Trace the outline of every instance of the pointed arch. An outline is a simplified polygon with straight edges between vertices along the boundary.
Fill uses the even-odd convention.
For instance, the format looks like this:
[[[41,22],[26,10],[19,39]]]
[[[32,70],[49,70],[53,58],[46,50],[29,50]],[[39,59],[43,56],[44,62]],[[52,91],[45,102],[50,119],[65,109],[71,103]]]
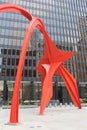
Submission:
[[[19,61],[17,72],[16,77],[14,88],[14,91],[12,99],[12,103],[10,117],[10,121],[8,122],[14,123],[18,123],[18,110],[19,98],[20,84],[22,76],[22,72],[24,67],[24,63],[26,56],[26,54],[29,43],[32,33],[35,27],[37,27],[38,28],[39,26],[39,30],[45,34],[44,27],[41,21],[42,20],[37,19],[39,18],[34,18],[34,16],[28,27],[24,38],[23,46],[22,47],[20,56]]]

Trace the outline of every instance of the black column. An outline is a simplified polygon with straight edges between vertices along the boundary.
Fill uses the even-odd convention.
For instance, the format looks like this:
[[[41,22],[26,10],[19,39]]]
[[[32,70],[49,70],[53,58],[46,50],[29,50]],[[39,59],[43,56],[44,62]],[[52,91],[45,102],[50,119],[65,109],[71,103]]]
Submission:
[[[34,88],[33,90],[34,84],[33,86],[33,81],[31,81],[30,84],[30,100],[34,100],[34,93],[33,95],[34,91],[33,93]]]
[[[55,93],[55,97],[54,95],[56,101],[58,98],[58,92],[57,94],[58,84],[56,80],[54,84],[55,90],[54,89]]]
[[[58,88],[58,100],[61,102],[59,103],[63,103],[63,99],[62,90],[62,86],[61,86],[59,87]]]
[[[4,81],[3,92],[3,101],[7,101],[8,99],[8,90],[7,81]]]
[[[81,99],[81,87],[78,80],[77,81],[77,86],[79,91],[79,95]]]

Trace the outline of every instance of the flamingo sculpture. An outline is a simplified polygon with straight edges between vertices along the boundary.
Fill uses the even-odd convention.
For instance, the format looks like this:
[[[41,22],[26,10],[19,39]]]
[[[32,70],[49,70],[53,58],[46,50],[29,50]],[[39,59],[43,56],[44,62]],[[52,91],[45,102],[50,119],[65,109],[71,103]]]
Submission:
[[[19,122],[18,117],[18,113],[19,99],[20,83],[21,81],[23,68],[27,50],[31,36],[35,27],[43,34],[45,43],[44,44],[44,54],[37,68],[37,70],[41,73],[42,83],[42,92],[40,110],[40,114],[43,114],[44,110],[46,106],[49,102],[53,94],[52,93],[52,78],[54,74],[61,76],[65,83],[67,89],[75,106],[79,108],[81,108],[81,106],[79,98],[78,89],[76,83],[76,81],[68,71],[63,67],[63,63],[74,55],[74,53],[72,52],[65,52],[58,49],[55,45],[51,39],[48,35],[46,31],[43,23],[39,18],[35,17],[34,17],[27,11],[23,8],[17,5],[13,4],[1,4],[0,7],[0,13],[5,12],[15,12],[24,16],[30,21],[30,24],[29,24],[25,34],[24,40],[22,45],[21,52],[19,60],[18,68],[17,72],[14,86],[14,90],[12,100],[12,102],[10,116],[9,124],[15,124]]]

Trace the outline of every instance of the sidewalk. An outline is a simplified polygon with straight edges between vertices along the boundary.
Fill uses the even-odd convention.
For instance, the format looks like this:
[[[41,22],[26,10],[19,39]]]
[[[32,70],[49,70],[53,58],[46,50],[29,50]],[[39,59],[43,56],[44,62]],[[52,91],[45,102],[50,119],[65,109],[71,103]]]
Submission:
[[[49,107],[45,109],[44,115],[41,116],[37,113],[39,113],[39,108],[29,108],[23,109],[25,108],[20,108],[19,113],[19,119],[20,123],[17,125],[7,125],[5,124],[9,121],[10,109],[4,109],[0,108],[0,130],[79,130],[77,129],[82,130],[86,130],[87,128],[87,107],[83,107],[82,109],[79,109],[73,106],[72,107],[68,106],[67,107],[63,106],[62,107],[58,106],[59,107],[53,107],[49,108]]]

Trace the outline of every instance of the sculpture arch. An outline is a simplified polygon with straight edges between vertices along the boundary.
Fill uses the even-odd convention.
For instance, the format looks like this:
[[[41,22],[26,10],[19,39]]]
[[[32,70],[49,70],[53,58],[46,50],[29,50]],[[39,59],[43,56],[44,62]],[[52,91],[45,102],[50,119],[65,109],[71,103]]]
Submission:
[[[75,105],[76,106],[80,108],[81,108],[81,104],[80,104],[78,92],[76,84],[73,78],[66,70],[62,65],[63,61],[64,62],[74,55],[74,53],[68,52],[63,52],[57,49],[56,47],[46,32],[44,25],[40,19],[34,17],[24,9],[21,7],[17,5],[11,4],[0,5],[0,12],[15,12],[20,14],[24,16],[29,20],[30,20],[30,24],[29,24],[25,35],[24,40],[21,51],[16,77],[14,88],[14,90],[12,100],[12,104],[11,108],[10,119],[9,123],[15,124],[18,123],[18,111],[19,97],[20,83],[22,75],[23,68],[27,50],[32,33],[35,27],[40,30],[40,32],[44,35],[45,43],[44,55],[38,66],[38,70],[42,75],[42,86],[43,84],[42,90],[41,105],[40,110],[40,114],[43,114],[43,112],[46,106],[50,100],[52,96],[52,77],[55,73],[61,76],[66,84],[71,97]],[[49,66],[47,71],[45,64]],[[68,84],[67,78],[69,79],[69,83]],[[55,51],[55,55],[54,53],[53,51]],[[44,69],[43,67],[44,65]],[[71,87],[72,85],[72,89]]]
[[[12,103],[10,117],[10,121],[8,122],[13,123],[18,123],[18,111],[19,97],[20,83],[22,75],[22,70],[23,70],[25,58],[28,46],[28,44],[30,40],[32,33],[35,27],[37,27],[40,31],[41,32],[44,34],[44,39],[45,37],[45,33],[46,35],[45,31],[44,26],[40,19],[38,18],[33,17],[33,16],[24,9],[21,7],[17,5],[11,4],[3,4],[5,5],[1,5],[0,8],[0,13],[3,12],[15,12],[20,14],[24,16],[29,20],[31,21],[29,25],[28,26],[24,39],[24,40],[22,48],[19,62],[18,69],[17,73],[14,87],[14,91],[12,99]]]
[[[27,19],[31,21],[32,19],[32,15],[26,10],[20,6],[13,4],[4,4],[0,5],[0,13],[9,12],[14,12],[22,15],[27,18]]]

